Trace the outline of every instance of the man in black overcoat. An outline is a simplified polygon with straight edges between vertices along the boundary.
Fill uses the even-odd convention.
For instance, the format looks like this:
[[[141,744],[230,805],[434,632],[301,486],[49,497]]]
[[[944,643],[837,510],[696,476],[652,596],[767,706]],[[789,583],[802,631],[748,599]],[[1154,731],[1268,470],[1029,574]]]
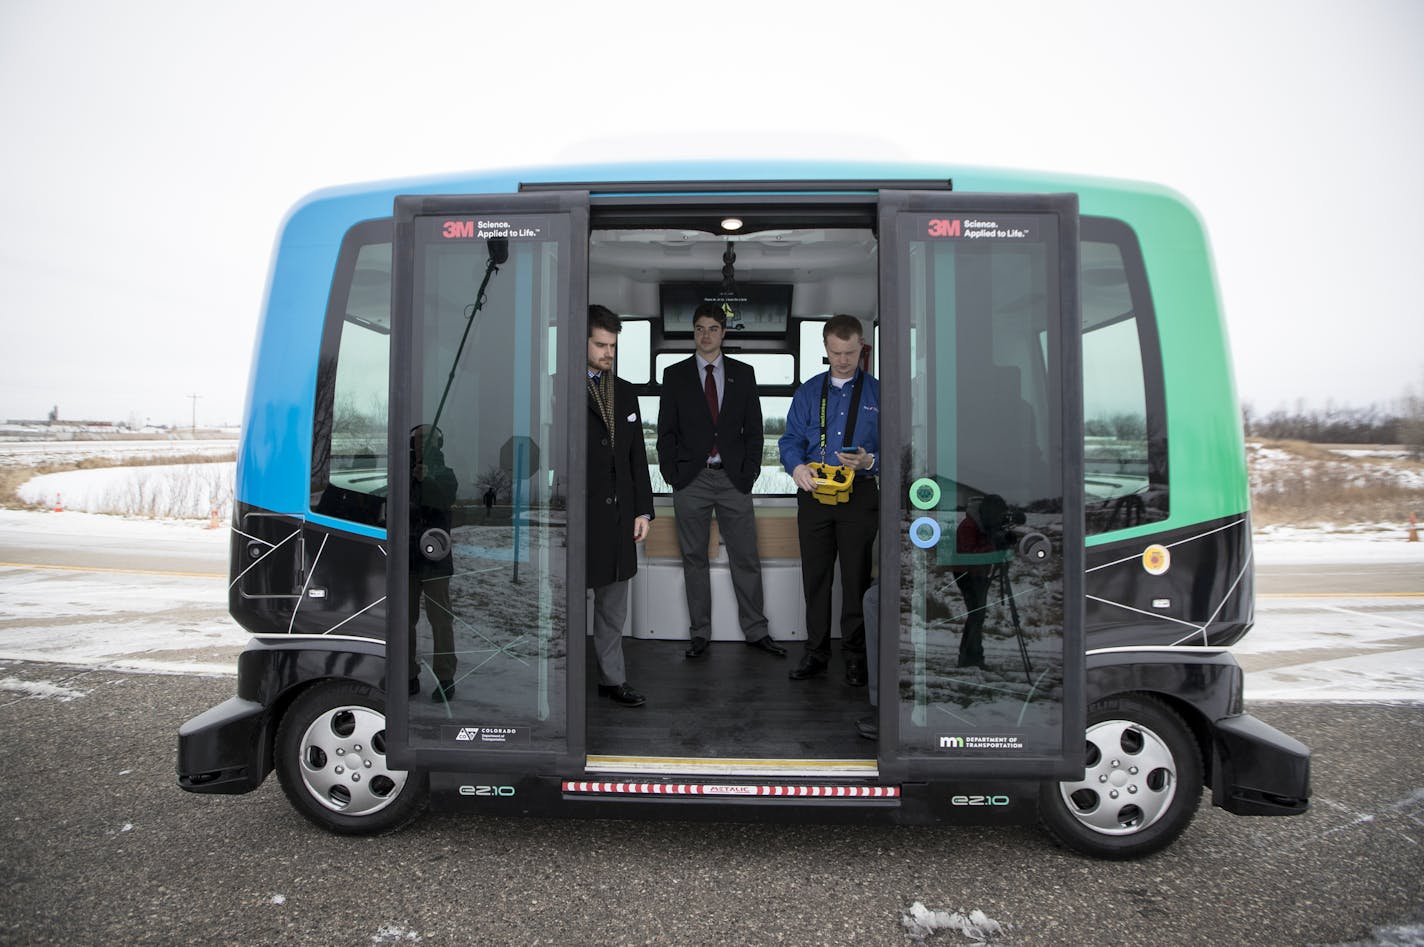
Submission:
[[[599,677],[598,693],[626,706],[640,706],[646,699],[627,683],[622,647],[622,630],[627,616],[629,581],[637,570],[636,544],[647,537],[654,514],[652,490],[637,397],[631,384],[615,376],[614,359],[622,320],[605,306],[589,306],[587,350],[588,388],[586,585],[594,591],[594,648]]]

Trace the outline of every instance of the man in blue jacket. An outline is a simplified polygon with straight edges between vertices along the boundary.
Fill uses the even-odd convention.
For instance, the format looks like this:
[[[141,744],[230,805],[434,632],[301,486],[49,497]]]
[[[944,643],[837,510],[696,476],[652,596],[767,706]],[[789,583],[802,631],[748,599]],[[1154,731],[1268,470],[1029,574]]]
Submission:
[[[823,674],[829,665],[831,600],[836,563],[840,563],[842,591],[840,621],[845,680],[854,687],[867,684],[866,651],[862,598],[871,580],[873,544],[878,530],[879,502],[879,381],[859,367],[864,334],[859,319],[848,315],[835,315],[822,328],[830,370],[806,380],[795,393],[788,414],[786,431],[778,441],[782,464],[798,488],[798,530],[806,611],[807,644],[803,658],[789,676],[797,681]],[[824,502],[818,497],[811,462],[844,467],[843,475],[853,477],[846,502]]]

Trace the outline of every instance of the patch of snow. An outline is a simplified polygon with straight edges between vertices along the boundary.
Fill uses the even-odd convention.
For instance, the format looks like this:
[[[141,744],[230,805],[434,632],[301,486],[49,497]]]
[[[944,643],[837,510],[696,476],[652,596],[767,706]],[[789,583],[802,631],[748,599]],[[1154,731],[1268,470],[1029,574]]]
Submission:
[[[1339,528],[1263,527],[1253,534],[1254,556],[1259,563],[1280,564],[1311,562],[1418,562],[1424,565],[1424,525],[1419,528],[1420,542],[1409,542],[1407,528],[1359,525]]]
[[[912,939],[920,942],[942,930],[956,931],[976,943],[984,944],[1004,932],[1004,925],[986,916],[983,911],[976,909],[966,914],[955,911],[930,910],[917,900],[901,917],[901,922]]]
[[[1401,448],[1331,448],[1329,452],[1350,458],[1365,457],[1383,457],[1393,459],[1405,459],[1411,454],[1407,449]]]
[[[385,924],[372,935],[371,944],[384,944],[402,942],[420,942],[423,938],[419,933],[396,924]]]
[[[27,697],[50,699],[66,702],[87,696],[87,692],[81,691],[44,681],[27,681],[12,677],[0,678],[0,691],[19,693]]]
[[[280,893],[272,896],[269,902],[275,905],[282,905],[286,903],[286,896]]]
[[[92,514],[69,510],[62,513],[0,509],[0,532],[14,545],[103,545],[153,546],[200,551],[206,554],[220,549],[223,558],[221,572],[226,573],[226,559],[229,534],[227,528],[207,529],[204,523],[186,519],[169,519]]]

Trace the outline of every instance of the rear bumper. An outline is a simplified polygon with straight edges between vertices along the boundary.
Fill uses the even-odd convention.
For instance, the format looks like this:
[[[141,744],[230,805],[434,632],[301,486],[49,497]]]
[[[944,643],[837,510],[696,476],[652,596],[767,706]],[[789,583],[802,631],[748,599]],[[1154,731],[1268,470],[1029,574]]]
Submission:
[[[1241,714],[1219,719],[1214,724],[1213,804],[1235,814],[1273,816],[1303,814],[1309,807],[1310,751],[1305,745],[1249,714]]]
[[[263,763],[268,757],[265,744],[267,710],[262,704],[239,697],[234,697],[185,722],[179,730],[177,762],[178,784],[183,789],[197,793],[237,794],[251,791],[261,784],[270,768]]]

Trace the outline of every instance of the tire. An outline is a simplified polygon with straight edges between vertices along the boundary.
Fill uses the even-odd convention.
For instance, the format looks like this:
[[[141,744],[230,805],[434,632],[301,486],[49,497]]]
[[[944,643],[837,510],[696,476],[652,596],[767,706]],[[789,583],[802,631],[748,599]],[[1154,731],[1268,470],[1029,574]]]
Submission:
[[[388,769],[385,756],[384,693],[367,686],[350,681],[318,683],[300,695],[284,715],[277,733],[275,766],[284,793],[297,811],[323,829],[342,835],[373,835],[397,831],[422,814],[428,802],[428,776],[425,772]]]
[[[1203,770],[1198,743],[1181,717],[1155,697],[1125,694],[1096,702],[1088,707],[1086,772],[1082,780],[1044,783],[1040,789],[1039,817],[1048,833],[1066,847],[1093,857],[1122,860],[1144,857],[1166,848],[1187,828],[1195,814],[1203,788]]]

